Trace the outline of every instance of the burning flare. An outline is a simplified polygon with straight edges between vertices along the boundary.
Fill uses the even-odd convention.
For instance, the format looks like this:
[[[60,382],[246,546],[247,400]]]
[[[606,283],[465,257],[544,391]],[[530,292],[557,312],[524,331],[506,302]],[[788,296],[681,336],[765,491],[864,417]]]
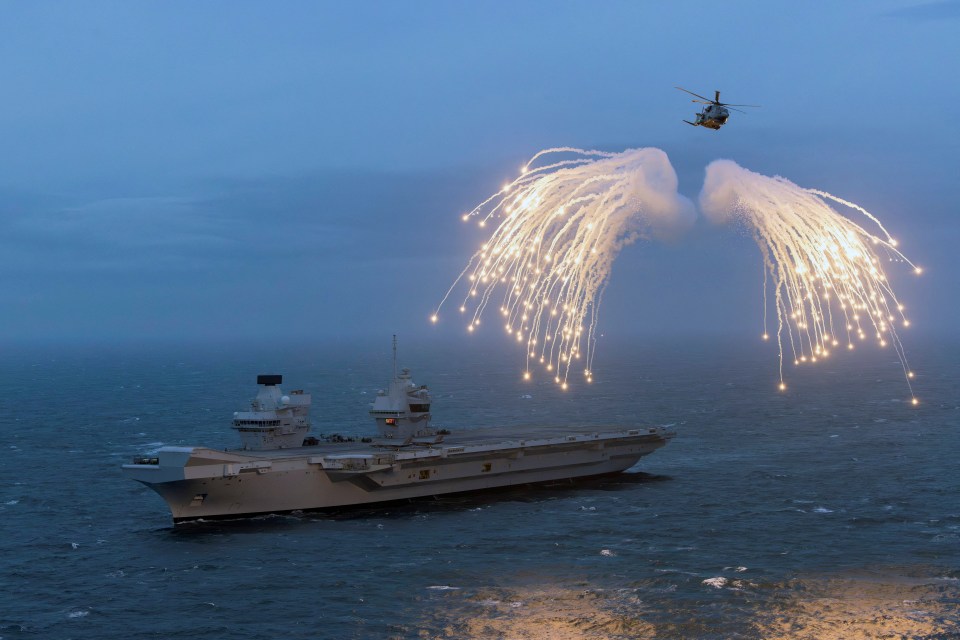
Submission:
[[[480,227],[495,221],[498,227],[475,254],[447,292],[431,319],[438,321],[440,309],[461,282],[467,286],[460,312],[469,316],[467,331],[474,331],[488,305],[495,298],[506,334],[525,347],[527,363],[524,378],[529,380],[531,365],[539,362],[564,389],[572,366],[581,361],[586,381],[591,381],[595,348],[598,305],[609,279],[612,263],[622,248],[638,239],[669,236],[691,225],[694,218],[692,203],[677,193],[677,177],[664,151],[651,148],[612,153],[564,147],[539,151],[522,169],[518,177],[464,216],[464,222],[476,218]]]
[[[896,248],[897,244],[874,216],[859,206],[822,191],[803,188],[781,177],[771,178],[751,172],[728,160],[719,160],[708,165],[699,207],[707,217],[718,223],[737,221],[750,230],[763,256],[765,267],[764,339],[768,338],[766,317],[768,285],[772,282],[780,362],[780,389],[786,388],[783,379],[784,341],[788,342],[795,364],[815,362],[830,355],[834,348],[852,350],[859,341],[874,337],[881,347],[892,346],[901,362],[913,402],[918,404],[910,383],[912,376],[896,327],[908,327],[909,323],[883,270],[881,258],[908,263],[918,275],[922,270],[912,263]],[[881,235],[874,235],[835,210],[830,204],[840,204],[862,214],[878,227]]]

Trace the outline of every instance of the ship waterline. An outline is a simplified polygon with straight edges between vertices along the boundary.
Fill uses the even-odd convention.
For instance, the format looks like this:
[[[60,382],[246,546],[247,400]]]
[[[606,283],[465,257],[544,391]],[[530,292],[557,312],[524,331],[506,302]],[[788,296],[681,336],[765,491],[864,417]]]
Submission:
[[[416,386],[408,369],[397,372],[394,341],[394,376],[387,390],[379,391],[368,412],[377,425],[376,437],[353,440],[337,436],[319,439],[309,435],[311,395],[300,390],[282,393],[282,375],[258,375],[259,391],[248,410],[235,412],[232,426],[240,434],[241,448],[223,451],[204,447],[164,447],[151,456],[140,456],[122,468],[127,475],[156,491],[167,502],[175,523],[201,519],[236,518],[261,514],[332,509],[616,473],[632,467],[642,457],[665,445],[675,434],[663,427],[545,427],[472,429],[456,435],[430,426],[432,397],[426,385]]]
[[[573,427],[557,428],[537,427],[511,430],[512,438],[503,429],[477,429],[429,446],[393,450],[347,443],[330,443],[250,454],[240,451],[221,451],[199,447],[165,447],[153,457],[123,466],[127,475],[151,487],[167,502],[176,523],[200,519],[235,518],[270,513],[331,509],[615,473],[631,468],[642,457],[665,445],[674,434],[663,428],[622,429]]]

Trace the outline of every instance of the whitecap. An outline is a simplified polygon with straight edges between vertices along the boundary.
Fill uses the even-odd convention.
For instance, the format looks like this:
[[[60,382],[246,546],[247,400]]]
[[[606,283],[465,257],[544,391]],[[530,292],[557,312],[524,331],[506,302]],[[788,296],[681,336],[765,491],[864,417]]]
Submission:
[[[617,555],[612,551],[608,549],[603,549],[600,551],[600,555],[608,557],[612,557]]]
[[[79,548],[79,543],[75,542],[71,542],[71,548],[75,550]]]
[[[819,507],[819,506],[811,510],[815,513],[833,513],[833,510],[828,509],[824,507]]]
[[[461,588],[447,585],[434,585],[432,586],[428,586],[427,589],[432,590],[444,591],[447,590],[458,590]]]
[[[19,500],[17,499],[13,499],[8,501],[4,504],[9,505],[15,505],[19,503]]]
[[[77,610],[68,613],[67,616],[69,618],[80,618],[85,617],[89,614],[89,610]]]
[[[663,569],[655,569],[655,571],[659,573],[670,574],[677,574],[691,576],[697,576],[697,573],[693,572],[686,571],[674,568],[667,568]]]
[[[719,589],[725,586],[728,582],[727,578],[720,576],[712,578],[704,579],[701,584],[706,584],[714,587]]]

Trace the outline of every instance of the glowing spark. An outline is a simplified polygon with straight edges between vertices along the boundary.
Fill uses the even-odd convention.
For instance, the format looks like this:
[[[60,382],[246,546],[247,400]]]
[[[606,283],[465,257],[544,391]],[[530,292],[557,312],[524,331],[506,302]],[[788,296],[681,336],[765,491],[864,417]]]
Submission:
[[[768,286],[773,292],[773,305],[777,319],[777,340],[780,351],[780,379],[782,385],[784,350],[788,346],[797,362],[814,362],[829,355],[823,345],[834,336],[842,336],[844,328],[849,349],[853,349],[852,333],[864,340],[864,328],[872,328],[881,347],[893,345],[903,368],[908,387],[911,377],[902,345],[891,322],[898,316],[906,327],[909,323],[881,267],[877,251],[915,267],[896,247],[896,243],[876,217],[857,205],[822,191],[802,188],[783,178],[771,178],[745,170],[731,161],[711,162],[700,198],[701,210],[716,222],[738,221],[751,231],[764,259],[765,277],[764,298],[768,299]],[[883,236],[874,235],[831,207],[833,202],[855,210],[876,224]]]
[[[598,305],[609,279],[612,263],[623,247],[639,239],[671,234],[693,222],[693,204],[677,194],[677,177],[665,154],[657,149],[640,149],[614,153],[567,148],[541,150],[525,166],[520,175],[467,214],[492,223],[495,228],[481,250],[475,253],[438,306],[438,311],[462,280],[472,283],[463,305],[470,308],[474,321],[479,319],[492,298],[510,326],[521,326],[529,341],[524,344],[528,371],[532,361],[539,360],[559,385],[566,385],[571,363],[582,358],[591,372],[597,337]],[[512,284],[501,288],[499,278],[483,279],[486,273],[502,274]]]

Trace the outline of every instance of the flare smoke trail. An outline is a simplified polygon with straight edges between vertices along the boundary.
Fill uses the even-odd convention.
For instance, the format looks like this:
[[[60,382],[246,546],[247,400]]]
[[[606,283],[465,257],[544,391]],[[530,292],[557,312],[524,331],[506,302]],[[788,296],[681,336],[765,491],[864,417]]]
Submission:
[[[693,203],[677,194],[677,176],[663,150],[650,148],[611,153],[564,147],[540,151],[522,168],[521,175],[462,217],[466,221],[477,218],[480,228],[492,220],[499,223],[490,237],[474,255],[443,298],[431,320],[437,322],[441,308],[461,281],[468,287],[459,311],[469,316],[467,331],[475,331],[487,306],[496,297],[506,333],[527,350],[525,379],[530,379],[532,363],[540,363],[564,389],[572,366],[581,360],[586,381],[592,380],[598,305],[609,279],[612,263],[622,248],[638,239],[669,236],[693,223]]]
[[[719,160],[709,164],[699,206],[707,217],[718,223],[737,221],[749,228],[762,253],[765,265],[764,339],[768,339],[766,314],[768,282],[772,281],[780,362],[780,388],[785,388],[783,377],[784,341],[788,343],[795,365],[828,357],[835,346],[853,350],[857,341],[866,340],[869,333],[883,347],[891,344],[902,364],[913,403],[918,404],[909,381],[913,378],[897,330],[897,325],[910,326],[881,266],[880,251],[886,258],[910,264],[918,275],[921,271],[896,248],[897,244],[874,216],[859,206],[818,190],[803,188],[781,177],[772,178],[751,172],[728,160]],[[872,234],[831,207],[831,203],[841,204],[862,214],[879,228],[882,236]]]

